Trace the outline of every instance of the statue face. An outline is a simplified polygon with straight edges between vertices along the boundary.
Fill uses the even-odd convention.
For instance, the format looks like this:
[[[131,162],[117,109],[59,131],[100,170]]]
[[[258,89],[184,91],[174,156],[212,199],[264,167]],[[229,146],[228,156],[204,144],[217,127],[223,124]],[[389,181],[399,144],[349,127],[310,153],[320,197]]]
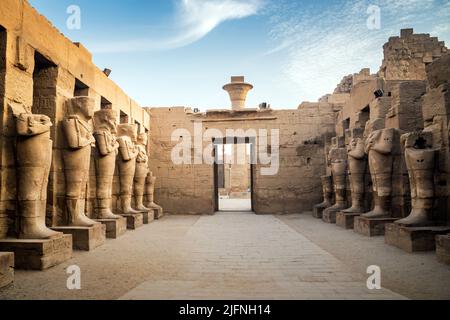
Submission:
[[[138,142],[141,144],[146,146],[148,142],[148,138],[146,133],[142,133],[140,134],[139,134],[138,138]]]
[[[93,98],[87,97],[76,97],[71,100],[72,108],[74,110],[70,110],[74,113],[77,114],[79,113],[87,119],[91,119],[93,117],[94,113],[95,105],[95,101]]]
[[[110,129],[111,133],[116,134],[117,132],[117,117],[114,116],[114,114],[108,114],[108,116],[106,118],[106,122],[108,126]]]

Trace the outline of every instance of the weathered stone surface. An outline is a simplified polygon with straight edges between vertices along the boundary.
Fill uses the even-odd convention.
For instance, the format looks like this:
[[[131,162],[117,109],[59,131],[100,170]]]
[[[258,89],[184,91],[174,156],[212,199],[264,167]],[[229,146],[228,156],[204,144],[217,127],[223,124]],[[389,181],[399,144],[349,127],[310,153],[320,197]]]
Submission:
[[[143,214],[139,213],[140,214],[120,214],[127,219],[127,229],[132,230],[134,230],[138,228],[143,226],[144,222],[143,221]]]
[[[322,219],[324,210],[332,206],[333,190],[333,185],[332,176],[326,175],[328,176],[323,176],[321,177],[322,185],[322,189],[324,200],[323,202],[314,206],[313,211],[313,217],[320,219]]]
[[[91,251],[98,247],[102,245],[106,242],[106,226],[100,223],[97,223],[90,227],[56,227],[52,229],[61,232],[65,234],[72,235],[73,241],[73,250]]]
[[[14,252],[15,268],[25,270],[44,270],[62,263],[72,258],[72,235],[63,235],[54,239],[42,240],[28,240],[8,239],[0,240],[0,251]]]
[[[148,224],[154,221],[155,219],[154,210],[150,210],[150,211],[141,213],[143,217],[143,224]]]
[[[446,54],[439,58],[435,60],[431,63],[426,66],[427,77],[430,88],[437,88],[443,84],[450,83],[450,54]]]
[[[362,213],[350,213],[338,212],[336,216],[336,225],[345,229],[354,229],[355,222],[355,218],[361,216]]]
[[[14,253],[6,252],[0,252],[0,288],[2,288],[10,284],[14,281]]]
[[[95,220],[99,222],[106,226],[106,238],[112,239],[116,239],[126,233],[127,229],[127,219],[123,217],[118,218],[120,219],[97,219]]]
[[[438,261],[450,265],[450,235],[440,235],[436,236],[436,250]]]
[[[392,245],[410,253],[419,252],[434,251],[436,248],[436,237],[439,235],[445,235],[450,232],[450,227],[407,227],[396,224],[387,224],[385,227],[385,241],[388,245]]]
[[[359,216],[354,218],[354,230],[355,232],[369,237],[382,236],[385,234],[385,225],[394,222],[398,219],[394,218],[368,218],[363,216]]]

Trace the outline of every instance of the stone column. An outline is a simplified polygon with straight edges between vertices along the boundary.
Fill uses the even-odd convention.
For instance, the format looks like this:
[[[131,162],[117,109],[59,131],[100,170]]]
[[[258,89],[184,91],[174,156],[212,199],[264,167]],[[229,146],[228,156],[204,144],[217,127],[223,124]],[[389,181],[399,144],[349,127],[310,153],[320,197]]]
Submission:
[[[120,182],[120,210],[122,214],[138,214],[140,213],[131,207],[131,200],[133,188],[133,184],[136,168],[136,159],[139,153],[139,151],[135,144],[137,137],[137,126],[130,124],[120,124],[118,127],[118,131],[119,153],[117,158],[117,162],[119,170]]]
[[[117,128],[117,111],[110,109],[97,111],[94,115],[94,120],[95,130],[94,135],[96,142],[95,156],[96,178],[96,188],[97,202],[96,211],[97,219],[120,219],[121,217],[113,213],[111,209],[112,193],[112,187],[115,168],[119,145],[115,136]]]
[[[92,119],[95,103],[94,99],[87,97],[77,97],[68,101],[68,115],[63,121],[63,131],[66,141],[66,147],[63,151],[63,158],[65,178],[66,196],[66,222],[68,226],[83,227],[91,227],[97,223],[87,217],[84,211],[85,207],[86,191],[89,173],[91,154],[91,148],[95,146],[95,140],[93,136],[88,122]]]

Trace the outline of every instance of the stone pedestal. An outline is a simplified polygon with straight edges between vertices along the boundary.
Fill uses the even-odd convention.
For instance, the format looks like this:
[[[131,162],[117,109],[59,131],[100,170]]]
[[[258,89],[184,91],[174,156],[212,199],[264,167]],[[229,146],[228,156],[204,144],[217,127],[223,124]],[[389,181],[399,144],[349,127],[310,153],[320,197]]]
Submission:
[[[143,214],[120,214],[127,219],[127,229],[132,230],[134,230],[138,228],[143,226],[144,222],[143,221]]]
[[[436,250],[438,261],[450,265],[450,235],[438,235],[435,240],[436,242]]]
[[[143,224],[148,224],[154,221],[155,220],[155,216],[153,210],[150,210],[150,211],[146,213],[142,213],[143,217]]]
[[[336,224],[341,227],[348,230],[354,229],[355,222],[355,218],[361,216],[361,213],[348,213],[338,212],[336,216]]]
[[[313,214],[312,212],[313,217],[318,219],[322,219],[323,215],[323,211],[327,208],[323,207],[314,207],[313,210]]]
[[[16,269],[29,270],[44,270],[62,263],[72,258],[72,235],[62,235],[52,239],[44,240],[28,240],[8,239],[0,240],[0,251],[14,252],[14,264]]]
[[[164,214],[163,213],[163,209],[153,209],[154,217],[155,220],[161,219],[162,218]]]
[[[322,213],[322,220],[327,223],[334,224],[336,223],[336,219],[337,213],[340,211],[336,211],[328,209]]]
[[[450,231],[450,227],[407,227],[396,224],[387,224],[385,227],[385,242],[390,245],[401,249],[410,253],[432,251],[436,250],[436,237],[439,235],[447,235]]]
[[[102,224],[96,224],[91,227],[69,227],[71,226],[63,227],[56,227],[51,229],[66,234],[72,235],[73,239],[73,250],[89,251],[93,250],[98,247],[102,245],[106,242],[106,226]]]
[[[6,252],[0,252],[0,288],[6,287],[7,285],[11,284],[14,280],[14,253]]]
[[[382,236],[385,234],[385,225],[391,223],[395,222],[398,218],[368,218],[361,216],[354,218],[354,231],[358,233],[369,237]]]
[[[126,233],[127,229],[127,219],[123,217],[119,218],[121,219],[100,219],[94,220],[101,223],[106,226],[106,238],[111,239],[116,239]]]

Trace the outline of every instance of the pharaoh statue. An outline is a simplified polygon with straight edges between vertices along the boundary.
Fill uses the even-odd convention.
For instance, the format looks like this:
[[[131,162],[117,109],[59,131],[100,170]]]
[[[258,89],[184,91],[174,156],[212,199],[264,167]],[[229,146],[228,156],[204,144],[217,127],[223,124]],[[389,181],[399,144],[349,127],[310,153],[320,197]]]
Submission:
[[[94,135],[96,142],[95,160],[96,174],[96,188],[97,202],[96,213],[98,219],[120,219],[121,217],[113,213],[111,209],[113,179],[115,170],[116,158],[118,152],[119,146],[115,136],[117,128],[117,111],[110,109],[106,109],[95,112],[94,117],[94,122],[95,130]]]
[[[155,210],[155,218],[158,219],[162,217],[163,213],[163,208],[154,202],[154,193],[156,178],[151,171],[150,171],[147,176],[146,180],[145,191],[146,199],[145,206],[148,208]]]
[[[332,213],[336,213],[346,208],[346,188],[347,166],[347,153],[340,138],[336,137],[337,138],[333,138],[333,146],[329,153],[329,159],[331,166],[333,181],[335,197],[335,204],[332,206],[324,210],[323,214],[326,215]]]
[[[141,133],[138,135],[136,147],[138,152],[136,159],[136,170],[134,178],[134,192],[135,206],[136,210],[142,213],[149,212],[151,209],[144,206],[143,201],[146,178],[149,172],[148,164],[147,147],[147,142],[148,138],[146,133]]]
[[[118,131],[119,153],[117,159],[117,163],[119,171],[120,181],[120,210],[122,214],[137,214],[141,213],[131,208],[131,199],[133,187],[133,183],[136,167],[136,159],[139,153],[139,151],[135,144],[137,136],[137,129],[136,125],[130,124],[120,124],[118,127]]]
[[[409,216],[394,223],[401,225],[412,227],[420,227],[431,226],[434,224],[432,219],[435,200],[435,190],[434,175],[436,167],[437,155],[437,150],[429,143],[432,139],[432,132],[422,132],[420,133],[409,133],[402,136],[402,141],[405,147],[405,157],[410,181],[412,204],[412,210]]]
[[[50,239],[61,235],[61,233],[54,231],[46,227],[46,208],[48,177],[50,172],[52,157],[52,141],[50,137],[50,129],[52,125],[50,118],[44,115],[36,115],[29,113],[22,113],[15,116],[17,136],[16,150],[18,214],[16,224],[19,239]]]
[[[328,175],[321,177],[323,196],[324,201],[321,203],[314,206],[314,216],[318,218],[321,218],[322,212],[327,208],[332,206],[333,190],[333,184],[332,177]]]
[[[76,97],[68,101],[67,105],[68,109],[68,115],[63,121],[62,126],[66,142],[66,146],[63,152],[64,171],[65,175],[67,225],[77,227],[91,227],[97,223],[86,216],[84,208],[85,208],[86,189],[89,176],[91,149],[95,144],[95,140],[93,136],[88,122],[92,119],[95,102],[94,98],[86,97]]]
[[[393,154],[395,141],[397,133],[395,129],[390,128],[390,129],[373,130],[368,137],[366,143],[366,152],[368,155],[370,172],[372,177],[373,189],[374,209],[371,211],[363,215],[363,217],[370,218],[383,218],[390,217],[391,213],[392,182],[393,168]]]
[[[365,140],[363,137],[363,130],[360,128],[354,128],[351,133],[351,137],[352,137],[347,149],[348,157],[349,177],[351,190],[352,206],[346,210],[342,210],[343,213],[364,213],[365,178],[367,165],[367,157],[365,151]]]

